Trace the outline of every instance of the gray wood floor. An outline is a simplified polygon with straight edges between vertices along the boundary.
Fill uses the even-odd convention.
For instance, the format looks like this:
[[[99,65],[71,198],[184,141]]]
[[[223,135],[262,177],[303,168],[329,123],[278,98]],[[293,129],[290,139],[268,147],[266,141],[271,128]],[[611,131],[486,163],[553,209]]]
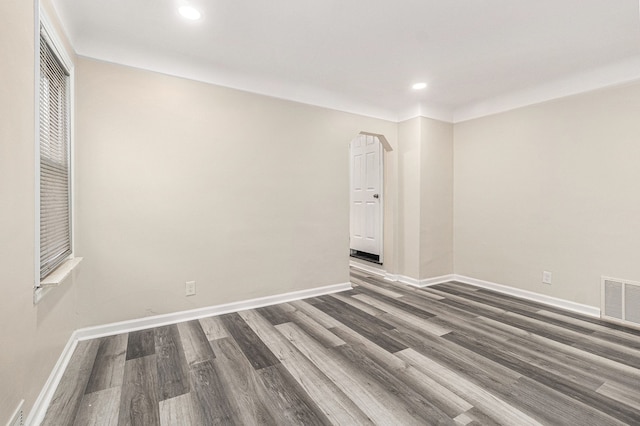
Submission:
[[[599,425],[640,424],[640,332],[459,283],[449,283],[422,289],[393,284],[353,271],[351,291],[125,334],[80,342],[53,398],[43,425],[171,425],[258,424],[262,425],[311,424],[367,424],[398,425],[410,424]]]

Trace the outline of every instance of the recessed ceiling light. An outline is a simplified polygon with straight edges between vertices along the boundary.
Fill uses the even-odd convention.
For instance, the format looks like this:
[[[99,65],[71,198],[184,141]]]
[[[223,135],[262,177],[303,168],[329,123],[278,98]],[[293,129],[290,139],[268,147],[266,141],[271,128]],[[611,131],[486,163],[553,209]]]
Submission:
[[[183,6],[179,8],[179,12],[184,18],[192,20],[197,20],[201,18],[201,13],[196,9],[190,6]]]
[[[427,83],[423,82],[419,82],[412,85],[412,89],[415,90],[421,90],[426,88],[427,87]]]

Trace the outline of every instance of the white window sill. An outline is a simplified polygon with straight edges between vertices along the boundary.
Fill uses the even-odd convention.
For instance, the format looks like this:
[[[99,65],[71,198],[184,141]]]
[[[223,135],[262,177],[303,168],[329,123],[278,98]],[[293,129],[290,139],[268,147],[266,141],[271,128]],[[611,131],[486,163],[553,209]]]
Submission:
[[[34,304],[37,304],[51,289],[60,285],[71,273],[79,264],[83,258],[81,257],[75,257],[65,261],[41,281],[38,286],[34,289]]]

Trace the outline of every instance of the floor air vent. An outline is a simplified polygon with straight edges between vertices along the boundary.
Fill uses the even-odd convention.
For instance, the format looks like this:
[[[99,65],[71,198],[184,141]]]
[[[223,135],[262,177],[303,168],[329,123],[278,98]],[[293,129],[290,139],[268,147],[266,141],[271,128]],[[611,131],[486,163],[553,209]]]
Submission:
[[[640,283],[631,281],[607,277],[602,277],[602,318],[637,327],[640,327]]]

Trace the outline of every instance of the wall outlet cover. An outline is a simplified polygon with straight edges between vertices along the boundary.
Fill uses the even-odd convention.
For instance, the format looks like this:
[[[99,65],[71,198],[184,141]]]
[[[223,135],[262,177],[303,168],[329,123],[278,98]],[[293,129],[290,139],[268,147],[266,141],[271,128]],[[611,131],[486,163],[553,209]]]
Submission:
[[[189,281],[185,283],[185,295],[187,296],[191,296],[196,294],[196,282],[194,281]]]
[[[545,284],[549,284],[549,286],[552,282],[552,273],[547,271],[543,271],[542,280],[542,282]]]

